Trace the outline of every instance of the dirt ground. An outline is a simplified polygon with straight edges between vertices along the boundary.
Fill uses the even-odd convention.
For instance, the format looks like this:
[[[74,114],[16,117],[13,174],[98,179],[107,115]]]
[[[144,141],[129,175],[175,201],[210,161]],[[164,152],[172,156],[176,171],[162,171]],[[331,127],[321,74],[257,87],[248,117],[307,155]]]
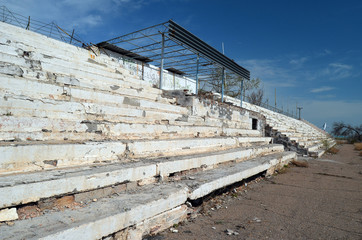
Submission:
[[[212,239],[362,239],[362,158],[357,150],[353,150],[353,145],[338,145],[339,151],[336,155],[326,154],[319,159],[308,158],[308,167],[289,166],[278,174],[269,178],[260,178],[248,183],[229,192],[215,197],[194,209],[200,211],[197,217],[174,227],[177,233],[168,230],[147,239],[151,240]],[[227,229],[231,231],[227,235]]]

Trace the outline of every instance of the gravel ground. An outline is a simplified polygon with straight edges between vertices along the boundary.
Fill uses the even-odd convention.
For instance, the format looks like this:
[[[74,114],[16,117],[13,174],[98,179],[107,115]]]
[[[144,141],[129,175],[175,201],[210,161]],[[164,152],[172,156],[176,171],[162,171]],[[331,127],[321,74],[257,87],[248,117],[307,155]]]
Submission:
[[[198,213],[196,218],[191,218],[186,222],[173,227],[178,233],[167,230],[155,236],[146,238],[150,240],[213,239],[362,239],[362,157],[353,149],[353,145],[338,145],[339,151],[336,155],[326,154],[319,159],[308,158],[308,167],[289,166],[276,175],[269,178],[259,178],[249,183],[206,201],[194,210]]]

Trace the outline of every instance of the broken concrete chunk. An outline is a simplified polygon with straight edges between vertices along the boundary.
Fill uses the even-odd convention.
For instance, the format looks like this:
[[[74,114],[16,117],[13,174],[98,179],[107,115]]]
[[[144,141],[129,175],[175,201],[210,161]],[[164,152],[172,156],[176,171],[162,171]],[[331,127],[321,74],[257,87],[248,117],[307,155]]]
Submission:
[[[18,219],[18,215],[16,209],[17,208],[5,208],[7,209],[0,210],[0,222],[7,221],[11,221],[16,220]]]
[[[227,235],[239,235],[239,233],[234,231],[230,229],[226,229],[225,232]]]

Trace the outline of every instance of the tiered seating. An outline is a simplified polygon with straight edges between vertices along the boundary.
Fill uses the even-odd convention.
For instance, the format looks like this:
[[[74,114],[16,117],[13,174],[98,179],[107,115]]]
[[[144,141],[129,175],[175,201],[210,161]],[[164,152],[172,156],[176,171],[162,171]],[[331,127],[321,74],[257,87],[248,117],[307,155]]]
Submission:
[[[226,106],[205,102],[194,97],[191,106],[177,105],[174,98],[162,97],[162,91],[131,75],[123,69],[121,60],[103,55],[95,56],[93,52],[53,40],[35,33],[0,23],[0,53],[3,64],[0,68],[0,176],[0,221],[15,220],[15,226],[0,225],[0,239],[96,239],[117,234],[129,234],[131,240],[153,231],[159,231],[185,218],[187,212],[186,199],[198,199],[214,191],[259,173],[273,169],[286,163],[296,157],[294,152],[285,152],[282,145],[270,144],[272,138],[262,136],[262,129],[252,130],[248,111]],[[17,220],[14,212],[28,206],[37,206],[41,212],[40,216],[25,220]],[[60,212],[54,208],[64,195],[82,205]],[[46,211],[41,210],[43,205],[52,206]],[[4,211],[13,211],[8,217]]]
[[[299,149],[305,149],[308,154],[315,157],[319,157],[327,150],[326,148],[332,147],[335,143],[334,139],[331,136],[315,127],[315,126],[302,120],[298,120],[272,111],[264,108],[247,103],[243,103],[243,105],[246,109],[257,111],[261,113],[266,117],[266,121],[267,125],[271,128],[275,135],[278,133],[287,140],[286,141],[295,146]]]

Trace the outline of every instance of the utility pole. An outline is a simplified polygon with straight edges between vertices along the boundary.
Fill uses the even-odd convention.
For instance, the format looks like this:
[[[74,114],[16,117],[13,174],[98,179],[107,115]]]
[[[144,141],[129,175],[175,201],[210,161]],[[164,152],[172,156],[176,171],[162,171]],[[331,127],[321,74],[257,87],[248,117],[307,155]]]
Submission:
[[[303,109],[303,107],[297,107],[297,108],[299,111],[299,120],[301,120],[301,109]]]
[[[275,108],[277,108],[276,94],[276,87],[275,90]]]

